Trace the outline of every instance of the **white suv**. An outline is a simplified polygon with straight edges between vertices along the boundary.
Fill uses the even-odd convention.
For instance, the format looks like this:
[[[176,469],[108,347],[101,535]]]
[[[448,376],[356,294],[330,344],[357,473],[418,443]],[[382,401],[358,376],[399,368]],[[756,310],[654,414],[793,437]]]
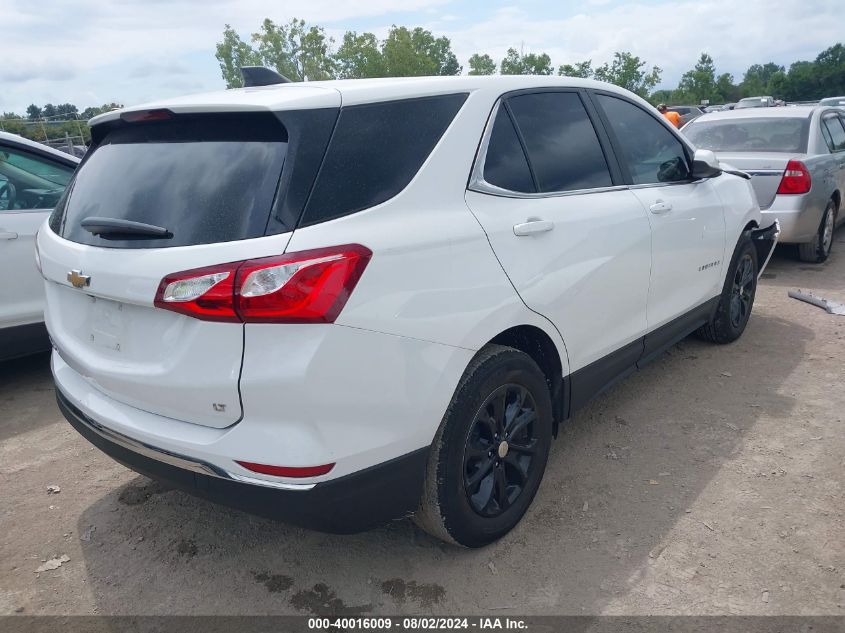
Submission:
[[[59,405],[70,423],[96,446],[141,473],[227,504],[327,531],[352,532],[414,513],[421,527],[448,541],[475,548],[500,538],[519,522],[539,487],[556,427],[592,397],[693,331],[721,344],[739,338],[750,316],[758,274],[774,246],[778,227],[759,227],[761,214],[746,176],[722,172],[711,152],[696,152],[648,103],[619,88],[592,81],[549,77],[458,77],[319,82],[247,88],[172,100],[103,115],[93,121],[93,146],[38,240]]]

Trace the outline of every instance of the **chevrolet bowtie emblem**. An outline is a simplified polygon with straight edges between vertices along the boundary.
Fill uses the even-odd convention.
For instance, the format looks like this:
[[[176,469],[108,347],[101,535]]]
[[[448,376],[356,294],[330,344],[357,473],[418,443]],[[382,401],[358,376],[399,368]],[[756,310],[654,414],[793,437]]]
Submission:
[[[81,288],[90,285],[90,276],[80,274],[82,272],[78,270],[73,270],[67,274],[67,280],[76,288]]]

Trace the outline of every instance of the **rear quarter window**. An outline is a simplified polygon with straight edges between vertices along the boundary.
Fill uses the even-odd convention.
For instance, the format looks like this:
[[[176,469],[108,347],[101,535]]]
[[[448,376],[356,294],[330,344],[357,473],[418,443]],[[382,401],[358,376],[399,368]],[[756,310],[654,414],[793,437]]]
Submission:
[[[409,184],[442,136],[467,98],[467,93],[454,94],[343,107],[301,221],[301,226],[307,226],[348,215],[383,203],[398,194]]]

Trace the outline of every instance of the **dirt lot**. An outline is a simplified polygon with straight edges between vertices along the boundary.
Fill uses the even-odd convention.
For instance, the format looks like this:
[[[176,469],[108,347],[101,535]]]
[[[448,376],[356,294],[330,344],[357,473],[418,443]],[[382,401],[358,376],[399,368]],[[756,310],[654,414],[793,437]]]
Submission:
[[[845,386],[845,319],[786,297],[788,288],[802,287],[845,302],[845,229],[828,264],[819,267],[800,264],[785,251],[777,253],[760,288],[746,336],[733,346],[717,347],[688,339],[579,413],[555,443],[544,482],[531,510],[518,528],[499,543],[479,551],[458,550],[431,539],[406,521],[351,538],[318,534],[244,515],[164,488],[121,467],[91,447],[62,420],[56,408],[46,356],[0,364],[0,613],[61,614],[320,614],[487,613],[497,615],[552,614],[845,614]],[[57,569],[35,573],[43,561],[64,555],[70,559]],[[51,484],[61,487],[59,494],[47,494]]]

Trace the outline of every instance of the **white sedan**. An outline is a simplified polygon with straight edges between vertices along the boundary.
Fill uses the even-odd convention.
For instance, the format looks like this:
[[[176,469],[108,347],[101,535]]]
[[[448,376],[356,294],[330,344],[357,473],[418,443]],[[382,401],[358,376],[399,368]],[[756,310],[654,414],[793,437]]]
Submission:
[[[44,295],[43,284],[36,266],[34,241],[36,233],[63,193],[79,161],[76,157],[13,134],[0,132],[0,270],[4,272],[0,276],[0,361],[49,349],[49,342],[43,320]]]

